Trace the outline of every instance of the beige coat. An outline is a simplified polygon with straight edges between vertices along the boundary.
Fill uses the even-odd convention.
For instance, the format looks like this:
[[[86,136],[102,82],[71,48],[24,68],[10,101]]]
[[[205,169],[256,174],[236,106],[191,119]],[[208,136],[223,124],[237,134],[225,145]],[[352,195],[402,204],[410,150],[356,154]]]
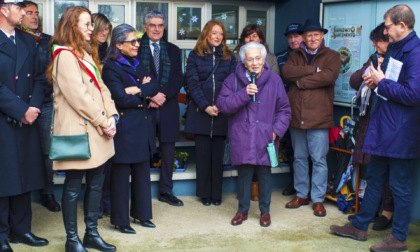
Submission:
[[[114,102],[108,89],[100,77],[99,84],[102,92],[102,96],[94,83],[84,69],[80,65],[74,55],[67,51],[61,51],[54,61],[53,75],[55,96],[54,105],[55,112],[54,121],[54,135],[70,135],[83,134],[85,131],[84,120],[87,120],[91,158],[87,160],[67,161],[53,161],[53,170],[84,169],[89,169],[96,168],[104,163],[115,154],[113,140],[109,140],[100,128],[107,127],[107,119],[115,114],[118,115]],[[95,65],[91,56],[85,51],[83,59]],[[55,71],[58,66],[58,72]]]

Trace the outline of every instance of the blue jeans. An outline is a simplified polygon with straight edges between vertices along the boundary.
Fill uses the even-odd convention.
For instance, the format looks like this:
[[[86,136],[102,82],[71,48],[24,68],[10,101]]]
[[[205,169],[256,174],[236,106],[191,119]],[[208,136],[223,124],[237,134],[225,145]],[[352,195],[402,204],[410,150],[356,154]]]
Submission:
[[[408,234],[408,226],[410,221],[411,215],[412,180],[411,176],[411,172],[414,165],[414,159],[401,159],[384,157],[372,155],[368,165],[366,177],[367,185],[361,208],[356,217],[352,222],[353,226],[360,230],[367,231],[369,223],[374,217],[378,208],[383,192],[384,185],[388,177],[388,169],[389,171],[389,185],[391,189],[394,201],[394,208],[392,228],[392,233],[399,241],[405,241]]]
[[[52,162],[49,158],[50,140],[50,131],[52,115],[53,103],[51,100],[51,102],[43,103],[41,110],[41,113],[38,119],[39,131],[40,136],[41,146],[44,162],[45,171],[46,177],[46,184],[43,190],[42,194],[53,194],[53,189],[54,185],[53,178]]]
[[[309,188],[311,185],[311,199],[313,203],[322,202],[324,201],[327,185],[328,170],[326,158],[329,148],[328,129],[306,129],[289,128],[291,136],[295,159],[293,164],[294,168],[294,186],[298,197],[308,198]],[[312,172],[312,184],[309,177],[309,169],[308,158],[310,154],[313,165]]]

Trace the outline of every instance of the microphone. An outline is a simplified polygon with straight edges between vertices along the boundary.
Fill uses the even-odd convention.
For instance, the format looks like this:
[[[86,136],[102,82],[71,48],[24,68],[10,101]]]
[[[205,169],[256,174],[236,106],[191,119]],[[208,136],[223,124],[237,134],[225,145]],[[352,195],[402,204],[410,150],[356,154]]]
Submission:
[[[256,84],[256,72],[251,72],[250,78],[251,76],[251,82],[252,84]],[[252,95],[252,102],[256,102],[256,95],[254,95],[256,94]]]

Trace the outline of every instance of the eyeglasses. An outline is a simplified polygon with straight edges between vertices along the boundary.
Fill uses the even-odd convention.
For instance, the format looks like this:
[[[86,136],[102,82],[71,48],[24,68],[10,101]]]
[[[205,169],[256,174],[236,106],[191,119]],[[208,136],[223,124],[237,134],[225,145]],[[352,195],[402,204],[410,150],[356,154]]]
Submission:
[[[389,30],[392,25],[394,25],[394,23],[392,23],[388,25],[385,25],[385,29],[388,30]]]
[[[132,39],[134,40],[127,41],[123,41],[120,43],[131,43],[132,46],[136,46],[138,42],[139,46],[140,44],[140,42],[136,39]]]
[[[90,29],[90,27],[92,31],[95,27],[95,23],[91,23],[89,22],[85,24],[87,29]]]
[[[159,28],[157,29],[162,29],[166,26],[163,24],[156,24],[158,25],[154,24],[147,24],[148,27],[154,29]]]
[[[257,57],[253,58],[246,58],[246,61],[249,63],[254,63],[252,62],[256,61],[258,62],[262,60],[262,57]]]

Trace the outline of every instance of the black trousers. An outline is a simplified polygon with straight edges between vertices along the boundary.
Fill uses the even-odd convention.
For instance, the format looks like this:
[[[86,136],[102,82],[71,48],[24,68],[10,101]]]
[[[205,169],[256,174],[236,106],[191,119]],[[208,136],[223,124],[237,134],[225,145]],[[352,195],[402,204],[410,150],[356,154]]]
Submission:
[[[173,174],[174,154],[175,152],[175,143],[171,142],[170,143],[160,142],[159,145],[160,152],[162,156],[162,164],[160,170],[159,192],[161,194],[167,193],[168,192],[172,192],[173,186],[173,182],[172,178]]]
[[[257,174],[259,183],[258,182],[259,200],[259,208],[261,212],[270,212],[271,194],[272,190],[271,175],[271,167],[269,166],[243,165],[238,166],[238,181],[237,179],[238,187],[238,211],[242,213],[247,213],[250,207],[251,193],[251,188],[252,178],[255,170]]]
[[[7,240],[10,232],[11,231],[17,234],[23,234],[31,232],[31,221],[32,217],[31,202],[31,194],[32,193],[28,192],[23,194],[12,196],[0,197],[0,241]]]
[[[111,171],[111,224],[115,225],[126,226],[130,224],[129,214],[135,219],[144,221],[152,219],[151,187],[150,176],[150,161],[148,160],[144,162],[133,164],[113,164]],[[131,207],[129,211],[129,191],[130,187],[129,178],[131,172]]]
[[[108,160],[104,165],[104,173],[105,177],[103,185],[102,194],[99,211],[102,212],[106,212],[110,213],[111,209],[111,205],[110,201],[111,201],[110,197],[111,191],[110,185],[111,177],[111,170],[112,164],[111,160]]]
[[[214,136],[211,138],[207,135],[195,135],[196,165],[196,195],[201,198],[210,198],[213,200],[221,200],[222,198],[223,163],[225,136]]]

